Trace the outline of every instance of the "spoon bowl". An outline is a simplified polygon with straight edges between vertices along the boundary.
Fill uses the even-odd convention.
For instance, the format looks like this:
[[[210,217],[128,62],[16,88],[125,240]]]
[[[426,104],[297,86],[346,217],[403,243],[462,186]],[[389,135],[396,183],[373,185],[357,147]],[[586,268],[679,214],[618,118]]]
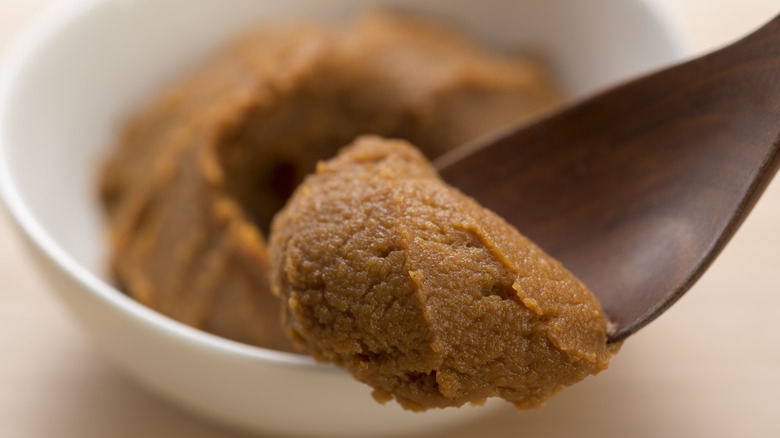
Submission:
[[[780,166],[780,16],[749,36],[719,51],[626,84],[573,105],[534,124],[504,133],[481,146],[464,148],[437,161],[444,179],[498,213],[563,263],[592,289],[616,328],[608,341],[620,342],[663,313],[693,285],[729,241]]]

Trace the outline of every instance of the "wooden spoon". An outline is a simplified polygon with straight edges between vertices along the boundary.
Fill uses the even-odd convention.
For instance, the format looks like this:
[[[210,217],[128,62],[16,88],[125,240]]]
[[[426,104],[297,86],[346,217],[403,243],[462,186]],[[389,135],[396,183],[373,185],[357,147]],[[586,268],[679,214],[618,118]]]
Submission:
[[[625,84],[572,106],[537,123],[504,134],[471,153],[454,153],[437,161],[444,179],[502,216],[559,260],[590,287],[617,328],[608,341],[619,342],[655,319],[683,295],[712,263],[752,208],[780,166],[780,16],[750,36],[715,53]]]

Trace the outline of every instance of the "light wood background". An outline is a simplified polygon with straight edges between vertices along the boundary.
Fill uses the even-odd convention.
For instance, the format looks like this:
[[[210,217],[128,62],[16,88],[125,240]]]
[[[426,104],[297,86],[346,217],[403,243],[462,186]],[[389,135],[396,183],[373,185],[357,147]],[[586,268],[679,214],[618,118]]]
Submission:
[[[570,389],[553,399],[544,409],[519,414],[508,408],[485,420],[438,434],[449,437],[632,437],[780,437],[780,181],[778,177],[730,245],[700,282],[671,310],[627,342],[609,370]],[[114,370],[46,288],[14,236],[7,216],[0,210],[0,437],[26,438],[179,437],[203,438],[247,436],[198,419],[145,391]],[[665,0],[678,15],[697,52],[707,51],[738,37],[780,12],[779,0]],[[20,28],[52,0],[0,0],[0,54]]]

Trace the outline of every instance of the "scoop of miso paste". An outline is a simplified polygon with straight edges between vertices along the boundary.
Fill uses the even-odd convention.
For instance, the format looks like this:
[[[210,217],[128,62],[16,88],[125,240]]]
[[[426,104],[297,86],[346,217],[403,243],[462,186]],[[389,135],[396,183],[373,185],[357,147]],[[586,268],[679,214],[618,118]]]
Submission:
[[[374,388],[374,397],[382,403],[393,398],[405,408],[417,411],[482,402],[488,397],[499,396],[523,409],[538,407],[559,390],[607,367],[610,355],[606,344],[607,322],[598,301],[582,282],[504,220],[443,181],[419,151],[406,142],[363,136],[329,161],[320,163],[315,174],[308,176],[273,222],[270,241],[272,291],[282,299],[285,327],[295,344],[318,360],[335,363]]]

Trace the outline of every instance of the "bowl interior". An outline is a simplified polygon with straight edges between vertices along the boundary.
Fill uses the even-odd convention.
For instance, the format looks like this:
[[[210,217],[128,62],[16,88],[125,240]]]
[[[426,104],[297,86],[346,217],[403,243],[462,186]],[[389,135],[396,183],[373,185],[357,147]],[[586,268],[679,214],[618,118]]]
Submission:
[[[11,50],[0,87],[0,168],[6,202],[26,232],[59,262],[85,268],[72,274],[106,280],[103,225],[96,199],[96,169],[125,118],[159,89],[207,55],[235,31],[257,22],[301,18],[336,21],[367,5],[363,0],[290,0],[282,1],[236,0],[109,0],[68,2],[51,11]],[[497,0],[388,0],[372,2],[443,18],[500,47],[532,53],[542,57],[572,96],[579,96],[681,57],[683,52],[679,37],[647,2],[616,0],[527,0],[520,2]]]

